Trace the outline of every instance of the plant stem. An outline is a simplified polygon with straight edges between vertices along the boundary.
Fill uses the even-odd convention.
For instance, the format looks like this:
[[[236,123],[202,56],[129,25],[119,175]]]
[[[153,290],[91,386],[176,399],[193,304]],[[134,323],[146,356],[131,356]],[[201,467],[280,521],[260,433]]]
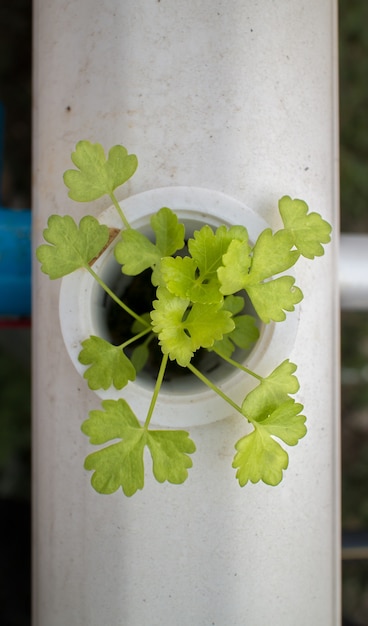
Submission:
[[[120,349],[123,349],[132,343],[139,340],[140,338],[144,336],[148,333],[151,332],[151,327],[149,327],[137,334],[132,337],[124,342],[120,345],[119,346]]]
[[[131,227],[126,217],[117,200],[115,194],[111,191],[110,197],[122,221],[124,225],[127,229],[130,229]]]
[[[85,265],[86,268],[93,277],[109,296],[122,308],[130,315],[144,326],[151,329],[151,326],[145,319],[140,316],[117,297],[115,293],[111,290],[89,265]]]
[[[263,377],[257,374],[251,370],[237,362],[231,358],[219,353],[215,350],[214,350],[218,356],[219,356],[233,366],[241,370],[260,381],[264,381]]]
[[[241,407],[239,406],[228,396],[218,387],[213,383],[194,366],[190,362],[187,366],[190,371],[196,376],[206,385],[224,400],[238,412],[243,415]]]
[[[160,368],[158,373],[154,390],[150,405],[148,411],[144,426],[147,430],[152,416],[157,399],[163,380],[165,372],[168,359],[168,354],[164,354],[161,363]]]

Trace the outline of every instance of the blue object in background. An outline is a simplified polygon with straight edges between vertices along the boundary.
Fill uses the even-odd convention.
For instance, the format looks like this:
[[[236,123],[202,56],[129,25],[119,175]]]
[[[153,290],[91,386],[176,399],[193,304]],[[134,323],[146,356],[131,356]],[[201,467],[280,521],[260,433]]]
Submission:
[[[4,147],[4,137],[5,119],[4,104],[0,101],[0,181],[1,183],[3,171]],[[0,205],[1,207],[2,199],[2,189],[0,184]]]
[[[0,209],[0,316],[6,316],[29,317],[31,312],[31,210]]]
[[[30,317],[31,311],[31,211],[6,208],[0,208],[0,317]],[[0,102],[0,184],[2,179],[3,167],[5,114],[2,102]],[[0,185],[0,204],[1,200],[1,183]]]

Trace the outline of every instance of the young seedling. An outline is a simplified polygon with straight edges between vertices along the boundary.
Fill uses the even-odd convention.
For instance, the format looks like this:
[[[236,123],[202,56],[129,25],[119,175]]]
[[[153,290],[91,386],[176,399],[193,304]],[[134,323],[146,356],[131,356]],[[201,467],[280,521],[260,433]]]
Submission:
[[[76,169],[65,171],[64,180],[71,198],[80,202],[89,202],[108,194],[120,217],[123,227],[113,253],[125,276],[140,276],[149,270],[154,292],[148,311],[139,313],[109,288],[93,268],[93,262],[109,242],[109,229],[92,216],[84,216],[78,225],[71,216],[52,215],[44,232],[45,244],[38,246],[37,255],[42,271],[52,279],[60,278],[80,268],[87,270],[108,295],[131,318],[131,335],[118,346],[100,337],[92,336],[82,342],[79,360],[86,368],[84,375],[91,389],[122,389],[133,380],[149,359],[151,347],[155,344],[161,355],[150,405],[146,415],[136,415],[124,399],[103,401],[101,410],[91,411],[81,428],[92,444],[103,446],[85,458],[85,468],[92,471],[92,486],[100,493],[112,493],[121,488],[128,497],[144,487],[144,448],[148,448],[151,454],[153,474],[158,482],[183,483],[187,478],[195,447],[187,432],[182,430],[152,428],[151,421],[169,362],[185,368],[224,400],[252,426],[253,430],[235,443],[234,469],[240,486],[261,481],[269,485],[279,484],[288,465],[288,455],[283,444],[294,447],[306,433],[303,406],[292,397],[298,392],[297,366],[286,359],[265,378],[245,367],[236,355],[252,346],[259,337],[257,318],[265,324],[284,321],[288,312],[292,312],[304,296],[292,277],[284,274],[302,256],[311,259],[324,254],[323,244],[330,242],[331,226],[317,213],[310,213],[304,201],[283,196],[278,204],[283,227],[275,233],[267,227],[252,244],[245,225],[212,227],[205,225],[186,240],[185,227],[171,209],[164,207],[151,217],[153,240],[131,226],[113,192],[133,175],[137,167],[137,158],[121,146],[113,146],[106,158],[102,145],[80,140],[71,156]],[[234,368],[257,380],[257,386],[238,404],[205,375],[194,359],[201,351],[211,351]],[[256,315],[245,313],[245,297],[250,300]]]

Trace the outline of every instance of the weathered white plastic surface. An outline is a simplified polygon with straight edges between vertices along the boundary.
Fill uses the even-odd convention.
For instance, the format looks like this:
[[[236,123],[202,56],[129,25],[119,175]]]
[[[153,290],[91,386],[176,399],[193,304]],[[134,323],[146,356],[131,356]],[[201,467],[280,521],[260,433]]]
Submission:
[[[246,225],[251,243],[255,243],[260,233],[269,226],[261,217],[243,204],[217,191],[190,187],[171,187],[151,190],[130,197],[121,203],[131,225],[136,228],[145,228],[146,234],[150,234],[149,218],[161,207],[168,206],[176,212],[180,221],[186,223],[188,237],[193,235],[188,229],[199,229],[205,222],[214,228],[224,223],[227,227],[237,224]],[[83,376],[86,369],[79,361],[78,356],[81,349],[81,342],[93,334],[110,339],[107,324],[106,297],[89,273],[82,269],[62,279],[59,310],[61,328],[66,348],[78,372]],[[229,417],[233,412],[232,408],[198,380],[192,376],[174,380],[162,387],[151,422],[160,426],[177,427],[199,426]],[[253,349],[243,362],[245,366],[265,377],[283,361],[288,358],[294,346],[299,320],[300,311],[297,305],[294,315],[289,315],[283,324],[272,323],[260,326],[260,337]],[[133,407],[137,416],[144,422],[151,401],[154,382],[141,374],[122,391],[112,387],[107,390],[97,390],[97,395],[103,399],[118,399],[122,397]],[[258,382],[253,378],[224,364],[214,369],[211,361],[209,379],[220,385],[220,389],[240,405],[247,394]],[[118,239],[117,237],[93,265],[94,271],[110,285],[116,281],[121,273],[120,267],[115,260],[113,251]],[[100,222],[112,227],[122,229],[122,224],[114,206],[105,210],[99,217]],[[292,269],[287,274],[294,274]]]
[[[251,207],[272,226],[278,226],[277,201],[284,194],[305,199],[313,210],[321,212],[335,227],[335,239],[322,259],[301,262],[296,277],[306,296],[301,306],[298,333],[290,358],[297,362],[301,388],[298,398],[304,403],[310,433],[296,448],[290,448],[290,465],[278,489],[259,484],[238,488],[231,466],[234,442],[245,432],[242,419],[237,416],[190,429],[198,447],[188,481],[182,487],[155,484],[148,471],[145,489],[129,500],[121,492],[104,498],[93,491],[82,465],[84,456],[92,449],[78,427],[97,402],[73,367],[63,344],[58,319],[59,282],[51,282],[34,267],[34,626],[172,626],[254,626],[337,625],[340,621],[339,556],[339,459],[337,230],[336,9],[334,0],[225,1],[121,0],[35,0],[34,151],[34,241],[38,244],[49,213],[73,213],[77,219],[87,211],[98,215],[106,204],[101,200],[87,207],[68,200],[61,173],[70,166],[70,153],[80,138],[103,142],[106,148],[121,142],[138,155],[140,166],[132,181],[119,194],[120,199],[157,187],[183,185],[219,190]]]

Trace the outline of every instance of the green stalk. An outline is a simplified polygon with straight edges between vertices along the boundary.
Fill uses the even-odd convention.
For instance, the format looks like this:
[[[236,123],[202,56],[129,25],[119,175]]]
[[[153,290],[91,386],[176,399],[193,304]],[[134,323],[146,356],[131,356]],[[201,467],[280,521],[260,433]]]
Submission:
[[[112,299],[131,316],[145,326],[151,328],[151,325],[135,312],[116,296],[113,291],[109,288],[89,265],[86,265],[85,267],[97,282]]]
[[[127,229],[130,229],[131,227],[126,217],[117,200],[116,197],[113,192],[111,192],[110,197],[122,221],[124,225]]]
[[[148,333],[151,332],[151,327],[149,327],[137,334],[132,337],[124,342],[120,345],[119,346],[120,349],[124,349],[129,345],[134,342],[137,341]]]
[[[215,350],[214,350],[220,357],[233,366],[241,370],[260,381],[264,381],[264,378],[254,372],[246,367],[240,364],[231,358],[219,353]]]
[[[212,390],[224,400],[238,412],[242,414],[242,410],[240,406],[239,406],[228,396],[218,387],[213,383],[203,374],[194,366],[190,362],[187,366],[189,370],[203,382],[207,386]]]
[[[157,399],[163,380],[167,364],[168,358],[168,354],[164,354],[161,363],[160,368],[158,373],[154,390],[150,405],[148,411],[144,426],[144,429],[148,429],[149,424],[152,416]]]

